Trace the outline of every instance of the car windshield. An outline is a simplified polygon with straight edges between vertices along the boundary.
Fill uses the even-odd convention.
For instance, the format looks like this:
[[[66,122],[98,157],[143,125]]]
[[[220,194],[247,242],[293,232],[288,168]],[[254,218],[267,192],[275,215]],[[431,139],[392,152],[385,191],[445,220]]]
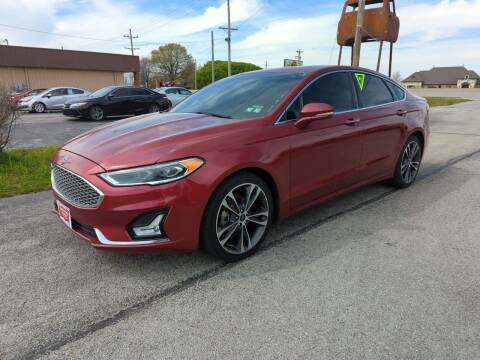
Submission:
[[[110,87],[105,87],[97,90],[88,96],[91,97],[101,97],[105,96],[116,87],[108,86]]]
[[[304,78],[305,74],[301,73],[289,74],[283,74],[271,72],[253,72],[239,75],[227,78],[217,82],[207,87],[192,95],[174,108],[171,112],[180,113],[198,113],[227,118],[238,119],[250,119],[262,117],[271,112],[280,101]]]

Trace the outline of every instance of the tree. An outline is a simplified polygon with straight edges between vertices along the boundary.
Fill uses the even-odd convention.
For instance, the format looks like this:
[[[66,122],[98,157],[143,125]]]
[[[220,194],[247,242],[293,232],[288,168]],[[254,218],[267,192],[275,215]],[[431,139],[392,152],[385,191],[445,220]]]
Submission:
[[[16,110],[16,104],[12,101],[6,88],[0,84],[0,153],[7,146],[10,139],[15,122],[18,116],[18,112]]]
[[[203,87],[211,83],[211,60],[201,67],[197,72],[197,83],[199,88]],[[242,62],[232,62],[232,75],[250,71],[258,70],[262,69],[260,67],[254,64]],[[227,77],[228,73],[227,69],[228,65],[227,61],[215,61],[215,80],[219,80]]]
[[[171,82],[178,82],[185,79],[184,78],[187,74],[188,70],[191,70],[194,60],[185,47],[179,44],[173,43],[158,47],[158,50],[153,50],[151,54],[151,63],[154,65],[155,69],[162,77]]]
[[[140,60],[140,83],[143,85],[147,86],[150,84],[152,73],[152,68],[149,57],[142,57]]]
[[[395,80],[395,81],[400,83],[401,82],[403,78],[400,72],[396,72],[392,75],[392,79]]]

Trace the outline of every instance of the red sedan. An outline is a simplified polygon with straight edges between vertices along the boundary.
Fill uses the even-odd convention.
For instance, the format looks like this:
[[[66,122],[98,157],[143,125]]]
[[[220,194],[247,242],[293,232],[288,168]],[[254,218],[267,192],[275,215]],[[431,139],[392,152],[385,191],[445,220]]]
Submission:
[[[196,93],[175,107],[170,113],[152,114],[124,120],[85,133],[65,144],[52,158],[52,180],[56,211],[65,224],[95,247],[105,249],[126,249],[137,252],[165,249],[193,250],[200,247],[212,254],[228,261],[236,261],[253,253],[260,245],[272,223],[307,208],[367,184],[389,179],[394,186],[401,188],[410,186],[417,176],[429,134],[428,109],[426,102],[383,75],[365,69],[346,67],[294,67],[241,74],[217,82]]]
[[[17,104],[23,98],[32,97],[30,96],[35,96],[46,90],[47,89],[34,89],[30,90],[25,90],[21,92],[13,94],[10,97],[11,101],[15,104]]]

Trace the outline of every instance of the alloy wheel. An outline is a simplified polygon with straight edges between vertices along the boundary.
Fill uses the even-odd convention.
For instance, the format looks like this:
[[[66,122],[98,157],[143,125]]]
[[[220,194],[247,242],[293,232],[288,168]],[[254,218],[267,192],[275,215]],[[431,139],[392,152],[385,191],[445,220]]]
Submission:
[[[34,106],[34,108],[35,112],[39,113],[43,113],[45,110],[45,106],[41,103],[36,103]]]
[[[96,106],[92,108],[91,107],[89,114],[90,112],[90,117],[94,120],[102,120],[104,116],[104,114],[103,109],[97,106]]]
[[[156,104],[152,104],[151,106],[150,104],[149,111],[147,112],[152,113],[156,113],[160,111],[159,106]]]
[[[417,141],[412,141],[407,144],[404,150],[402,157],[401,166],[401,175],[402,179],[406,184],[410,184],[416,177],[418,173],[420,165],[421,157],[421,152],[420,147]]]
[[[269,207],[267,197],[263,190],[257,184],[245,183],[236,187],[227,194],[222,201],[217,213],[216,224],[216,229],[217,239],[222,248],[230,254],[243,254],[247,252],[257,245],[266,231],[269,220]]]

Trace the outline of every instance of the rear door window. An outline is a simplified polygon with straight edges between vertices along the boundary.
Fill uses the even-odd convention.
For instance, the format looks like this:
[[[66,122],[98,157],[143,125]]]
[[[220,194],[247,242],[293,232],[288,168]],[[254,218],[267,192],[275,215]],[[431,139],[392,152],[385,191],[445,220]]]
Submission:
[[[71,88],[72,89],[68,89],[69,95],[75,95],[84,94],[84,91],[83,90]]]
[[[357,108],[356,104],[352,79],[348,72],[335,72],[337,73],[328,74],[317,80],[307,88],[303,94],[303,106],[310,103],[325,103],[333,106],[335,112],[340,112],[352,110]]]
[[[148,91],[149,90],[138,88],[134,88],[132,89],[131,90],[131,95],[138,96],[148,96],[152,94]]]
[[[120,88],[122,89],[117,89],[113,94],[114,97],[122,97],[129,96],[130,94],[130,92],[128,88]]]
[[[385,83],[380,77],[363,73],[354,72],[355,83],[361,108],[383,105],[394,101],[392,94]]]

